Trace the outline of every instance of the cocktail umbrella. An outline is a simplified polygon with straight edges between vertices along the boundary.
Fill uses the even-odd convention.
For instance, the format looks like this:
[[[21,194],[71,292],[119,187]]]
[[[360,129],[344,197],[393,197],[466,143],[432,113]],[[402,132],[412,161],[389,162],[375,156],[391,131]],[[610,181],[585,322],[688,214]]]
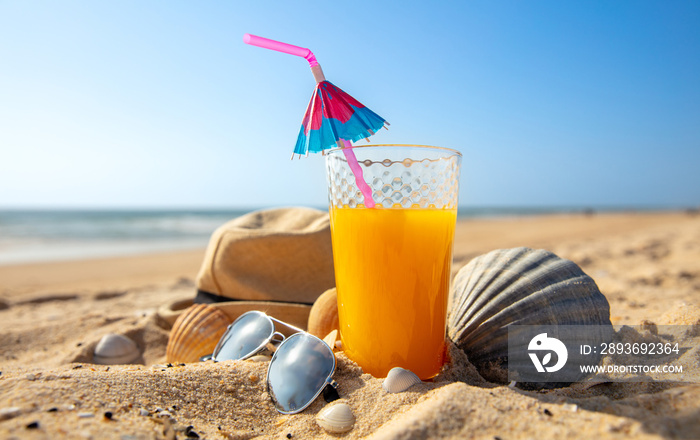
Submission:
[[[321,67],[312,52],[308,49],[245,33],[243,39],[245,43],[302,57],[308,61],[317,83],[303,119],[301,128],[293,154],[306,155],[310,152],[319,152],[336,147],[351,147],[353,141],[368,137],[389,124],[385,120],[338,87],[326,80]],[[351,148],[345,148],[343,152],[355,177],[356,183],[363,195],[366,208],[375,207],[370,188],[364,180],[361,169]]]
[[[305,114],[294,151],[295,154],[308,154],[308,152],[318,152],[338,146],[345,147],[344,141],[356,141],[371,136],[378,130],[385,126],[386,121],[361,103],[327,80],[317,83]]]

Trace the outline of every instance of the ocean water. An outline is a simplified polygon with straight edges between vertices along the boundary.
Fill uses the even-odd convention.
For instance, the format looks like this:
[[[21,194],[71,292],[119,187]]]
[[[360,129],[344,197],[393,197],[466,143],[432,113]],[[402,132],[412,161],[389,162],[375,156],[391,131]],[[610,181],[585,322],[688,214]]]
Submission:
[[[0,210],[0,265],[22,263],[105,257],[202,248],[206,246],[212,233],[222,224],[252,210]],[[570,212],[591,212],[583,208],[551,208],[517,207],[489,208],[469,207],[459,210],[458,218],[505,217]]]
[[[19,263],[51,261],[116,256],[202,248],[206,246],[213,231],[222,224],[247,212],[243,210],[0,210],[0,265]]]

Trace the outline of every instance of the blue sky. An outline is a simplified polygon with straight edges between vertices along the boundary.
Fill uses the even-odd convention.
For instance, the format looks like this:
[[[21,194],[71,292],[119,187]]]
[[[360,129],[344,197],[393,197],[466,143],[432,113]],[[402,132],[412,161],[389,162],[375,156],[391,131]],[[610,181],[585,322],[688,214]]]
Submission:
[[[329,79],[389,121],[391,128],[372,137],[372,143],[415,143],[450,147],[463,152],[460,206],[700,206],[700,1],[530,1],[400,2],[68,1],[0,0],[0,207],[264,207],[282,205],[322,206],[327,203],[323,157],[289,160],[315,81],[303,59],[242,44],[242,35],[248,32],[312,49]]]

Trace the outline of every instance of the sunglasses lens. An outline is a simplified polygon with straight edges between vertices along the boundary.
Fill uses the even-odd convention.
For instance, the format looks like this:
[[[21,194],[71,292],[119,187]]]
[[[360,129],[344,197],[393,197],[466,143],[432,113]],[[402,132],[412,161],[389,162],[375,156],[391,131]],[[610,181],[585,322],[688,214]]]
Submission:
[[[283,413],[295,413],[301,411],[314,401],[324,388],[327,382],[332,376],[335,369],[335,357],[329,346],[316,337],[306,333],[298,333],[291,336],[278,348],[269,365],[267,378],[268,390],[277,409]]]
[[[264,314],[256,312],[249,312],[240,316],[228,329],[219,342],[212,357],[216,361],[243,359],[257,352],[267,344],[274,333],[274,326],[270,319]]]

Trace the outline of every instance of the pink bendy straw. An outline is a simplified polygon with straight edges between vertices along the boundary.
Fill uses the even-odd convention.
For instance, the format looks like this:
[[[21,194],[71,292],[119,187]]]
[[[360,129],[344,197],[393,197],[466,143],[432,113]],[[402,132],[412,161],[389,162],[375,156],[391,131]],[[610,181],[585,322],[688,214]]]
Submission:
[[[243,39],[244,43],[301,57],[308,61],[313,75],[318,84],[326,80],[320,65],[313,54],[310,49],[297,46],[249,34],[244,34]],[[342,138],[343,145],[347,147],[342,150],[355,177],[356,183],[364,197],[365,207],[370,208],[375,207],[371,189],[365,181],[363,177],[363,172],[354,154],[351,141]]]

